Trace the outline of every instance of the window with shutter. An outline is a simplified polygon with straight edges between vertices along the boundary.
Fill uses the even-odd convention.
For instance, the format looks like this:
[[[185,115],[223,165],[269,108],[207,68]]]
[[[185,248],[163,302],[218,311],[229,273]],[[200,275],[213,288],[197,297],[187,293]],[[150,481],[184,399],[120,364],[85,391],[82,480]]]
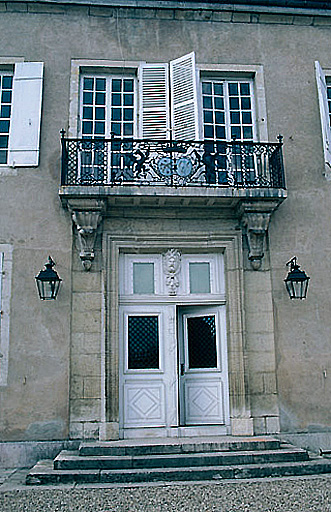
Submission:
[[[136,72],[131,68],[132,76],[120,73],[120,65],[111,69],[109,75],[82,75],[80,95],[81,99],[80,116],[80,133],[83,138],[108,138],[111,133],[122,138],[142,138],[156,140],[172,139],[177,140],[209,140],[222,141],[234,139],[244,141],[256,140],[258,136],[255,119],[255,104],[263,106],[261,98],[254,99],[254,81],[252,77],[257,73],[261,82],[262,72],[258,66],[247,67],[248,71],[243,68],[242,75],[250,78],[225,80],[215,65],[209,76],[205,71],[200,79],[197,70],[194,52],[167,63],[136,63]],[[259,82],[259,91],[263,89],[263,84]],[[260,137],[267,129],[262,127]]]
[[[325,168],[325,175],[327,179],[331,179],[331,146],[330,148],[331,141],[330,118],[329,104],[328,95],[330,95],[330,91],[328,91],[327,83],[325,74],[319,62],[315,60],[315,68],[319,102],[320,114],[322,133],[324,154]]]
[[[0,164],[7,164],[8,156],[8,146],[10,125],[12,106],[12,88],[13,78],[12,73],[4,72],[0,72]]]

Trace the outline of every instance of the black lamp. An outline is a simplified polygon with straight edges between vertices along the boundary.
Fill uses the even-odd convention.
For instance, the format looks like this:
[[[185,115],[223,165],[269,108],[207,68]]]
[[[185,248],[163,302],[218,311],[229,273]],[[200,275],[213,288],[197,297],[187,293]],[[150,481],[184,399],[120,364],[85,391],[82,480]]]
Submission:
[[[45,265],[45,269],[40,271],[38,275],[35,277],[39,294],[40,300],[55,300],[57,296],[62,279],[58,275],[56,271],[52,267],[56,265],[49,255],[48,261]]]
[[[286,265],[290,267],[290,269],[285,281],[286,286],[290,299],[305,299],[307,295],[308,286],[310,277],[308,277],[304,271],[300,270],[300,267],[297,263],[297,258],[293,257]]]

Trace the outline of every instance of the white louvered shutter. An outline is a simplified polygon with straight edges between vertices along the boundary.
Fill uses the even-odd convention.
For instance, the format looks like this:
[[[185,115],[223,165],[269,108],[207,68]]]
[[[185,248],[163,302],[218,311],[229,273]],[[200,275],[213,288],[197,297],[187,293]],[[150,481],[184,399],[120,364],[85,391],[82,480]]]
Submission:
[[[195,52],[189,54],[170,62],[171,107],[172,121],[172,137],[176,140],[194,140],[199,139],[198,104],[197,99],[197,79],[195,61]]]
[[[141,138],[147,138],[157,140],[169,138],[169,95],[168,64],[144,64],[139,67],[139,90],[140,106],[139,133]]]
[[[43,62],[22,62],[16,64],[15,68],[13,84],[12,115],[10,124],[8,164],[11,166],[38,166],[39,160],[39,148],[42,94],[43,66]]]
[[[4,253],[2,252],[0,252],[0,347],[1,345],[1,325],[2,307],[2,285],[3,269]],[[1,358],[1,353],[0,356]]]
[[[328,104],[327,89],[326,79],[323,70],[318,61],[315,61],[315,65],[317,85],[319,101],[320,113],[322,132],[324,153],[324,157],[326,166],[326,177],[331,180],[331,138],[330,121]]]

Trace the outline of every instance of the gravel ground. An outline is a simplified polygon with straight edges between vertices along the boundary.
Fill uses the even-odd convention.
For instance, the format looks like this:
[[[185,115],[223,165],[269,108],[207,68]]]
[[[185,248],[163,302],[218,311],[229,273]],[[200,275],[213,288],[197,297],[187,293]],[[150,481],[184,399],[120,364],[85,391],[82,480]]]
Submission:
[[[178,511],[185,512],[204,511],[232,512],[331,512],[331,475],[321,476],[281,478],[257,479],[234,481],[170,484],[150,484],[109,486],[75,485],[44,487],[24,487],[25,471],[11,472],[0,477],[0,512],[46,512],[50,511],[73,512],[101,511],[108,512],[128,511],[133,512],[171,512]]]

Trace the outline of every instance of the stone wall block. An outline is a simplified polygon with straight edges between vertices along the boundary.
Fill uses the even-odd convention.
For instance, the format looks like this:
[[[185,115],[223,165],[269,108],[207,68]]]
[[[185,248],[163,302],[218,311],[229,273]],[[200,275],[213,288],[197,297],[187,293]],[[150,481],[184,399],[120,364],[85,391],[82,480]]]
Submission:
[[[231,21],[234,23],[250,23],[251,19],[250,17],[250,13],[238,12],[233,12]]]
[[[259,19],[259,23],[278,24],[285,24],[289,25],[293,24],[293,15],[268,14],[267,13],[263,14],[260,14]]]
[[[83,377],[81,376],[74,375],[71,377],[70,384],[70,397],[73,398],[83,398],[84,396],[83,392],[84,388],[84,384]]]
[[[97,422],[84,422],[83,425],[83,438],[85,439],[89,439],[98,440],[99,438],[99,423]]]
[[[79,376],[100,377],[101,373],[101,356],[98,354],[91,354],[87,355],[83,354],[78,354],[80,355],[73,354],[71,361],[71,370],[73,374]]]
[[[101,398],[101,377],[85,377],[84,380],[83,388],[84,398]]]
[[[21,2],[8,2],[6,3],[7,11],[10,12],[27,12],[28,8],[27,7],[27,3]]]
[[[250,333],[246,338],[246,347],[248,351],[258,352],[263,351],[272,352],[274,349],[274,337],[273,333],[269,332],[270,333]]]
[[[254,430],[254,434],[257,435],[265,434],[266,432],[266,424],[265,417],[254,417],[253,420]]]
[[[251,400],[251,411],[253,417],[266,416],[278,416],[279,412],[278,405],[278,400],[276,395],[252,395]]]
[[[36,4],[28,4],[28,12],[42,14],[64,14],[66,11],[65,7],[60,5],[55,5],[53,4],[51,5],[39,3],[34,3]]]
[[[72,331],[75,332],[98,333],[101,333],[101,311],[85,311],[83,312],[74,312],[72,319]]]
[[[263,381],[264,393],[268,394],[277,393],[277,385],[275,373],[271,372],[269,373],[263,373]]]
[[[90,6],[89,11],[89,15],[95,17],[109,17],[113,18],[114,17],[116,12],[115,9],[110,8],[106,7],[98,6]]]
[[[70,426],[69,435],[70,439],[82,439],[83,437],[83,423],[81,422],[76,421],[72,421],[70,422]]]
[[[172,9],[156,9],[155,13],[155,17],[159,19],[173,19],[174,17],[174,10]]]
[[[280,431],[280,426],[279,417],[277,416],[269,416],[271,417],[266,417],[266,433],[269,434],[279,433]]]
[[[273,351],[269,352],[262,352],[248,352],[247,356],[249,368],[251,374],[261,372],[275,372],[275,357]]]
[[[316,26],[320,26],[331,25],[331,17],[327,16],[325,17],[319,16],[321,17],[317,16],[314,19],[314,23],[312,23]]]
[[[83,422],[87,421],[89,422],[100,421],[101,400],[95,399],[73,399],[70,403],[70,409],[71,422]]]
[[[194,19],[197,21],[210,21],[212,17],[213,12],[210,10],[201,10],[197,11],[194,11]]]
[[[293,19],[293,24],[296,25],[312,25],[314,21],[314,17],[312,16],[305,16],[301,15],[303,16],[294,16]]]
[[[213,13],[212,20],[218,22],[230,22],[232,18],[232,12],[230,11],[213,11]]]
[[[73,292],[100,292],[101,286],[101,272],[88,272],[80,271],[78,272],[73,272],[73,278],[72,282]]]
[[[72,333],[72,352],[78,356],[81,354],[100,354],[101,333]]]
[[[262,314],[257,310],[252,312],[248,315],[246,315],[246,331],[251,334],[254,333],[273,333],[274,327],[273,311],[267,311]]]
[[[102,293],[92,292],[91,293],[87,292],[79,293],[77,292],[73,294],[72,310],[76,312],[93,311],[101,311]]]
[[[175,9],[175,19],[180,20],[188,21],[192,21],[195,19],[195,15],[194,11],[190,11],[182,10],[177,9],[176,11]]]

